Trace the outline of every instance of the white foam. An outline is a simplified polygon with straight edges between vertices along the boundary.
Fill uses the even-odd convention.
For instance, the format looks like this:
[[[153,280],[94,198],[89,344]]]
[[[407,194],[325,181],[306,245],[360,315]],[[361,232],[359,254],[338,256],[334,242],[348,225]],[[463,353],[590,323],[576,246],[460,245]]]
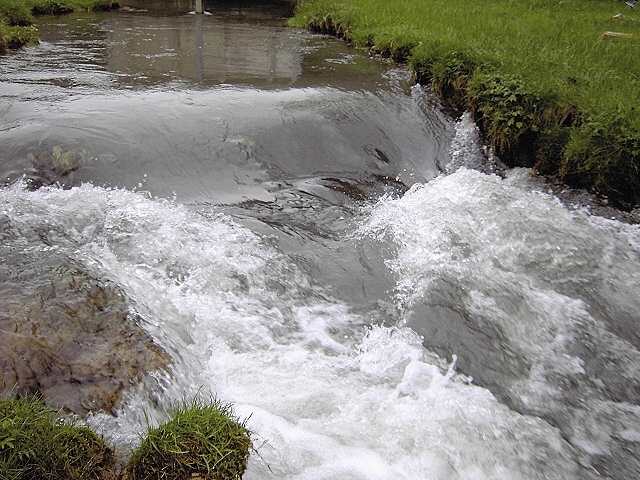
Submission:
[[[413,479],[559,479],[582,478],[573,451],[557,432],[539,419],[519,415],[498,402],[488,390],[472,385],[422,346],[421,338],[408,328],[365,327],[368,321],[336,302],[298,270],[287,257],[246,228],[222,214],[204,218],[179,205],[129,192],[86,185],[68,190],[49,188],[30,193],[17,186],[0,191],[0,202],[12,222],[23,231],[40,231],[54,245],[122,287],[146,322],[144,326],[174,358],[173,373],[132,391],[117,418],[99,414],[90,421],[116,443],[134,443],[145,424],[143,408],[152,420],[163,419],[163,408],[176,399],[195,394],[202,386],[234,404],[241,415],[249,417],[260,456],[253,454],[245,479]],[[428,193],[441,196],[440,209],[455,205],[454,198],[447,198],[446,179],[438,179],[432,188],[415,188],[400,201],[383,201],[374,213],[368,230],[379,233],[391,228],[387,214],[397,215],[393,234],[404,244],[392,266],[404,275],[403,297],[414,298],[408,284],[429,285],[428,275],[450,263],[455,272],[469,269],[462,260],[466,247],[446,233],[446,215],[429,206]],[[463,170],[457,174],[463,188],[478,182],[472,173]],[[465,215],[470,232],[479,227]],[[453,219],[463,213],[453,207]],[[418,224],[405,229],[410,218]],[[484,235],[498,234],[487,228]]]
[[[451,173],[463,166],[470,168],[480,168],[483,164],[485,160],[481,147],[480,136],[479,130],[472,118],[470,112],[465,112],[460,119],[455,125],[455,133],[450,146],[450,160],[446,167],[447,173]]]
[[[606,407],[610,419],[605,415],[587,429],[581,412],[564,411],[563,415],[572,425],[576,442],[592,446],[589,451],[608,452],[617,423],[629,422],[640,427],[640,416],[610,408],[597,400],[602,393],[584,381],[586,359],[578,354],[586,337],[615,364],[620,376],[636,383],[640,381],[640,354],[631,343],[612,334],[604,321],[594,317],[593,309],[618,319],[625,316],[635,318],[640,308],[640,227],[590,216],[582,211],[569,211],[555,197],[530,189],[526,170],[515,170],[506,180],[462,167],[447,176],[442,176],[425,185],[415,185],[401,198],[383,198],[373,208],[359,233],[395,244],[396,254],[387,259],[387,265],[397,276],[396,300],[401,310],[411,313],[416,305],[430,302],[451,285],[456,285],[456,304],[450,307],[465,311],[478,327],[494,325],[514,352],[531,364],[529,377],[516,384],[503,386],[528,408],[541,414],[574,408],[563,404],[567,389],[560,382],[580,384],[583,409],[592,413]]]

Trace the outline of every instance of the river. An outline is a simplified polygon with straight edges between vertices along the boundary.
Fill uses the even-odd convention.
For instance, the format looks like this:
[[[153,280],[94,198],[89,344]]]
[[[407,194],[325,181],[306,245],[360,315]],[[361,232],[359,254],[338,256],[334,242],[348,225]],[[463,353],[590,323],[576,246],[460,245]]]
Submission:
[[[148,419],[161,421],[171,403],[205,390],[234,405],[253,433],[255,446],[245,479],[373,480],[408,479],[640,479],[640,228],[560,201],[526,170],[496,171],[483,153],[474,124],[467,117],[455,122],[439,111],[420,87],[412,87],[406,71],[334,40],[285,27],[289,6],[255,2],[208,3],[212,16],[185,15],[177,1],[175,9],[82,14],[40,19],[41,45],[0,57],[0,225],[15,241],[10,254],[60,255],[122,289],[142,327],[172,357],[169,372],[157,373],[129,389],[115,416],[97,412],[86,420],[124,452],[136,442]],[[19,287],[30,278],[15,268],[2,280]],[[43,155],[63,163],[57,170],[42,166]]]

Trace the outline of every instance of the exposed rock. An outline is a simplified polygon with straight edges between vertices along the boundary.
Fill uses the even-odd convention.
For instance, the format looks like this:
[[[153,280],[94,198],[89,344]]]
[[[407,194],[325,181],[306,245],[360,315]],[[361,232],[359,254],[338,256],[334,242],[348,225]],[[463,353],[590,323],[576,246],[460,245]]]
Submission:
[[[56,408],[62,407],[81,415],[97,410],[113,411],[126,387],[141,380],[145,373],[165,367],[169,358],[137,324],[136,319],[131,317],[125,297],[116,286],[96,279],[62,255],[54,252],[46,252],[46,248],[35,248],[31,239],[28,244],[11,227],[9,220],[0,216],[0,255],[3,259],[0,271],[0,394],[14,389],[16,393],[38,392],[43,394],[46,402]]]

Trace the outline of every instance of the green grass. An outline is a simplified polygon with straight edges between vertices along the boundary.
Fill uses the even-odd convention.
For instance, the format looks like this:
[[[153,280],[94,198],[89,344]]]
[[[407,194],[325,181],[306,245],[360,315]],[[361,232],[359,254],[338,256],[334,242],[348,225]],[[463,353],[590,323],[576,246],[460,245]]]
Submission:
[[[199,478],[203,480],[240,480],[245,470],[251,447],[250,435],[244,424],[236,418],[230,406],[214,400],[208,401],[193,400],[178,407],[172,412],[171,419],[163,425],[150,429],[138,448],[133,452],[126,469],[125,477],[129,480],[180,480],[192,478]]]
[[[203,480],[240,480],[245,471],[252,443],[244,423],[236,418],[230,405],[221,403],[213,399],[186,402],[172,410],[170,421],[149,430],[138,448],[134,450],[124,471],[118,475],[112,450],[92,430],[73,421],[61,418],[58,413],[45,405],[40,398],[31,396],[15,399],[0,399],[0,480],[113,480],[120,477],[129,480],[180,480],[196,478]]]
[[[107,10],[117,7],[117,2],[109,0],[0,0],[0,54],[5,52],[9,48],[17,49],[25,45],[37,43],[39,38],[37,29],[33,24],[33,15],[58,15],[85,10]]]
[[[16,400],[0,399],[0,479],[5,480],[105,480],[113,476],[113,456],[111,451],[97,435],[87,427],[59,419],[56,412],[45,406],[38,398],[30,397]]]
[[[587,187],[609,196],[623,206],[640,202],[640,9],[633,10],[614,0],[302,0],[291,25],[337,34],[360,46],[366,46],[400,61],[408,61],[422,83],[429,84],[453,110],[469,109],[473,112],[487,140],[510,165],[536,166],[541,172],[558,176],[571,184]],[[600,39],[604,31],[631,33],[636,37],[625,39]],[[612,18],[621,11],[623,18]]]

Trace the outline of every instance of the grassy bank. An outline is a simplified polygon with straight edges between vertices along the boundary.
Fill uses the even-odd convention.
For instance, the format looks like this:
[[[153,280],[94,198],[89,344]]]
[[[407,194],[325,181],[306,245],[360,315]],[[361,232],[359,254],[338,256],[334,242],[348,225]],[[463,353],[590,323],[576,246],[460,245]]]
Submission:
[[[38,42],[38,30],[33,24],[35,15],[58,15],[85,10],[109,10],[118,6],[117,2],[109,0],[0,0],[0,54],[10,48],[19,48],[25,45]]]
[[[455,111],[471,110],[487,141],[508,165],[534,166],[541,174],[554,175],[573,186],[585,187],[606,195],[623,207],[640,204],[640,45],[640,10],[633,10],[615,0],[349,0],[301,0],[292,24],[340,36],[356,44],[409,63],[421,83],[430,87]],[[626,37],[602,36],[611,31],[631,35]]]

